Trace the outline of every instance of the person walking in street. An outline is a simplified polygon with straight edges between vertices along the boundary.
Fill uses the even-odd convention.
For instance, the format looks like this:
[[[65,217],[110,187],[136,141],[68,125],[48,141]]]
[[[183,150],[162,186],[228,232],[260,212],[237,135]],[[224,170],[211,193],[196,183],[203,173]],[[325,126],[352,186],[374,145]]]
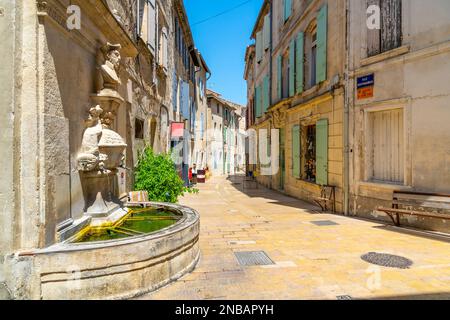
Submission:
[[[195,185],[197,184],[197,170],[196,165],[194,162],[192,169],[192,184]]]

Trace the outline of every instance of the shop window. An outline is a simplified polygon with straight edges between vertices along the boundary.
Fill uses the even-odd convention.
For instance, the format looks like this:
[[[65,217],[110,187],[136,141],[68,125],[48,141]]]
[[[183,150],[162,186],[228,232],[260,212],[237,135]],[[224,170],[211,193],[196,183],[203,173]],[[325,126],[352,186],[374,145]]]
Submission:
[[[305,141],[303,150],[302,165],[303,163],[302,170],[302,179],[311,182],[316,183],[316,124],[304,127],[303,133],[304,135],[303,140]]]
[[[138,139],[144,139],[144,120],[137,118],[135,118],[135,138]]]

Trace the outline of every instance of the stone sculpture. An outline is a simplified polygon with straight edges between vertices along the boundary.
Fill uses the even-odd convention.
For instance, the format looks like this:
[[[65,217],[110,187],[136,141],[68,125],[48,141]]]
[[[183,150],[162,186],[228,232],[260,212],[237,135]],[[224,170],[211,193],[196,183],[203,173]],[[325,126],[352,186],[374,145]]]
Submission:
[[[80,171],[87,172],[96,170],[99,166],[100,162],[99,142],[102,134],[102,125],[100,120],[100,116],[102,115],[103,111],[99,105],[90,109],[89,113],[89,117],[85,123],[87,128],[84,130],[81,148],[80,152],[78,156],[78,168]]]
[[[117,110],[123,103],[123,99],[118,92],[121,81],[119,75],[119,70],[121,58],[120,52],[121,46],[108,43],[99,50],[103,58],[98,67],[100,81],[97,94],[90,95],[96,106],[90,109],[85,131],[83,135],[82,144],[77,159],[85,197],[85,213],[95,217],[106,217],[115,212],[121,205],[117,190],[117,176],[118,168],[123,162],[126,145],[122,137],[114,131],[114,127]]]

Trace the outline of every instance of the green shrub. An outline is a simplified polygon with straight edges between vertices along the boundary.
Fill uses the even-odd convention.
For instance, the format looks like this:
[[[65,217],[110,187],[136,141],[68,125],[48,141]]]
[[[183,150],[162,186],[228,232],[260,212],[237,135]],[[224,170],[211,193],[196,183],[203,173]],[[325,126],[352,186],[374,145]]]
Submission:
[[[143,190],[148,192],[150,202],[151,201],[176,203],[179,196],[183,194],[186,190],[183,180],[179,176],[175,168],[174,163],[169,154],[155,154],[151,148],[147,147],[143,151],[139,156],[138,163],[135,169],[135,180],[134,189],[139,191]]]

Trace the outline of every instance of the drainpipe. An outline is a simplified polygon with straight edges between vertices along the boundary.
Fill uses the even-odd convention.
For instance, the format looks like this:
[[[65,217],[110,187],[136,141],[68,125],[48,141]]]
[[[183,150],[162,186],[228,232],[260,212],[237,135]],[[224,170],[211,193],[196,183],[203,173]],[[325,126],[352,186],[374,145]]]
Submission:
[[[351,99],[350,96],[353,91],[349,87],[349,82],[350,52],[350,43],[349,30],[350,32],[349,11],[350,1],[348,0],[345,3],[346,31],[345,34],[346,40],[345,58],[346,60],[344,73],[345,75],[344,82],[345,80],[344,93],[344,117],[343,121],[344,147],[344,215],[350,215],[349,208],[349,195],[350,191],[349,184],[350,177],[349,168],[350,151],[349,138],[349,111]]]

